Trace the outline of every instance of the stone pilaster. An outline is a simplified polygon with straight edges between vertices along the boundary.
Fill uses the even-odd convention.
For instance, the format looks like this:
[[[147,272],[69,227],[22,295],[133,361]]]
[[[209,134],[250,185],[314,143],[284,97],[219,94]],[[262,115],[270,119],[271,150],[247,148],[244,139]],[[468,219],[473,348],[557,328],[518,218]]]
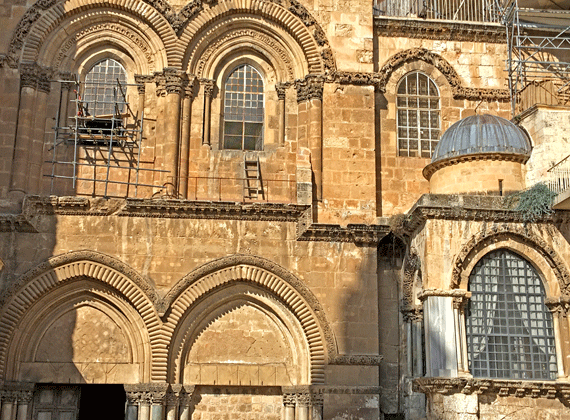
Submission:
[[[205,79],[200,79],[200,83],[202,87],[202,90],[204,98],[204,117],[203,140],[202,139],[203,144],[210,145],[211,110],[211,103],[213,95],[215,84],[215,80]]]
[[[188,184],[190,153],[190,134],[192,105],[194,94],[194,85],[196,80],[194,76],[190,76],[184,90],[182,105],[182,125],[180,147],[180,153],[179,157],[180,163],[180,172],[179,176],[180,180],[179,187],[179,193],[182,198],[188,198]]]

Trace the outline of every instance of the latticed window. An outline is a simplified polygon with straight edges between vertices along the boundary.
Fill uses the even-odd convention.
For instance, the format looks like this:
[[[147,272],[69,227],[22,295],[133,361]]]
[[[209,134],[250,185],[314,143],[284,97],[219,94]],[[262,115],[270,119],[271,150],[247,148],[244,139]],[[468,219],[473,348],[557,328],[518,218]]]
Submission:
[[[413,157],[418,156],[430,158],[439,139],[441,130],[440,123],[440,102],[439,93],[434,81],[423,73],[414,72],[405,76],[400,82],[397,89],[397,128],[398,150],[399,156],[408,156]]]
[[[125,90],[126,78],[126,71],[120,63],[113,59],[108,58],[100,61],[92,67],[85,77],[85,86],[83,100],[84,111],[88,115],[94,116],[115,114],[122,111],[124,101],[119,91],[121,85]]]
[[[551,315],[544,303],[544,290],[542,282],[531,264],[514,253],[504,249],[491,252],[478,262],[469,278],[469,287],[472,293],[466,314],[466,329],[470,371],[475,377],[555,380],[557,371],[554,335]]]
[[[263,146],[264,95],[264,87],[262,78],[258,71],[252,66],[246,64],[238,67],[232,72],[226,81],[224,88],[224,140],[223,147],[227,149],[250,150],[262,150]]]

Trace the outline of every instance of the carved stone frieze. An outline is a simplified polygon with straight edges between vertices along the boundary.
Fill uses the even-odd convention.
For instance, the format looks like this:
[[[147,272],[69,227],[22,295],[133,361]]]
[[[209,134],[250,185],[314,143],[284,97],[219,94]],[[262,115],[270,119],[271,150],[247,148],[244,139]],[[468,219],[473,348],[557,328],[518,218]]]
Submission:
[[[233,40],[239,38],[249,38],[262,44],[266,48],[270,49],[281,59],[281,63],[285,68],[290,81],[294,79],[294,65],[292,59],[288,53],[283,47],[282,44],[275,39],[261,32],[251,29],[241,29],[227,33],[223,36],[211,42],[205,50],[200,56],[195,72],[198,78],[203,78],[206,65],[212,57],[217,57],[224,48]],[[191,57],[189,61],[193,61]]]
[[[455,99],[481,100],[503,101],[507,103],[510,99],[510,95],[508,89],[467,88],[463,86],[459,76],[451,64],[441,56],[432,52],[425,48],[415,48],[399,52],[391,57],[382,67],[378,74],[378,88],[380,92],[385,93],[387,84],[393,72],[402,65],[415,61],[422,61],[438,69],[444,76],[450,85]]]
[[[2,214],[0,217],[0,232],[11,232],[13,231],[18,232],[33,233],[37,233],[37,230],[27,217],[23,215]]]
[[[412,323],[415,322],[421,322],[423,319],[423,308],[422,308],[418,306],[414,306],[416,307],[412,307],[402,308],[401,311],[403,315],[404,322]]]
[[[418,292],[418,299],[423,302],[429,297],[435,296],[440,297],[449,297],[462,299],[466,298],[470,298],[472,293],[470,291],[459,289],[448,290],[436,289],[426,289]]]
[[[415,38],[439,40],[466,41],[493,43],[507,43],[507,38],[504,26],[472,23],[450,22],[446,22],[439,20],[432,20],[396,19],[378,16],[373,19],[376,36]]]
[[[42,92],[49,93],[51,86],[51,80],[53,76],[53,71],[49,68],[45,68],[35,63],[27,63],[20,66],[20,77],[21,81],[20,84],[21,88],[28,87]]]
[[[137,85],[137,90],[139,94],[144,94],[146,90],[146,83],[150,83],[154,82],[156,76],[152,75],[145,75],[137,74],[134,76],[135,82]]]
[[[403,266],[402,293],[402,297],[401,310],[406,318],[406,314],[412,313],[417,311],[414,300],[414,281],[421,268],[421,261],[417,252],[414,248],[410,248],[405,258]]]
[[[186,73],[174,68],[166,68],[161,72],[155,73],[156,92],[157,96],[165,96],[169,94],[183,94],[189,81],[188,77]]]
[[[314,99],[322,100],[324,83],[325,79],[324,76],[318,75],[308,75],[303,79],[299,79],[295,81],[295,85],[297,92],[297,102],[301,102],[308,101]]]
[[[493,394],[505,397],[527,398],[525,397],[553,399],[557,398],[567,401],[570,394],[570,383],[557,382],[547,381],[543,382],[537,381],[524,381],[489,379],[459,378],[417,378],[413,380],[413,391],[428,394],[446,394],[448,395],[460,393],[467,394]]]
[[[339,225],[325,224],[307,224],[302,232],[299,232],[298,240],[303,241],[316,241],[339,242],[352,242],[365,245],[376,246],[389,232],[389,226],[380,225],[348,224],[345,228]]]
[[[338,355],[333,358],[330,358],[329,363],[331,365],[348,365],[371,366],[376,366],[380,365],[383,359],[383,355]]]
[[[354,85],[370,85],[375,86],[379,84],[379,78],[377,73],[354,72],[340,71],[334,71],[329,77],[327,81],[333,82],[341,84]]]
[[[334,58],[334,56],[330,47],[326,47],[321,50],[321,57],[322,57],[325,70],[326,73],[332,72],[336,70],[336,66]]]

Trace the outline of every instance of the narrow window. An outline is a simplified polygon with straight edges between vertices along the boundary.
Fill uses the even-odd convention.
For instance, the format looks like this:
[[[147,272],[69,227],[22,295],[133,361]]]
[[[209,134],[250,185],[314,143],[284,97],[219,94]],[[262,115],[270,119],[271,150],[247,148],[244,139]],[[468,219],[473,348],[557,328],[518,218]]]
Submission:
[[[225,82],[224,91],[224,137],[223,149],[249,150],[262,150],[263,146],[264,94],[263,96],[264,87],[262,78],[258,71],[252,66],[246,64],[238,67],[232,72]]]
[[[84,114],[92,116],[100,116],[117,114],[123,111],[123,99],[119,89],[125,89],[126,79],[126,71],[120,63],[113,59],[108,58],[100,61],[91,68],[85,78],[85,85],[83,99]]]
[[[517,255],[507,250],[501,249],[488,254],[478,262],[469,278],[469,288],[472,294],[466,313],[466,330],[470,372],[476,377],[535,380],[555,380],[557,371],[554,335],[551,315],[544,303],[544,289],[541,280],[531,264]]]
[[[400,82],[397,89],[397,125],[398,155],[402,156],[430,158],[440,137],[440,102],[439,93],[434,81],[423,73],[414,72],[405,76]]]

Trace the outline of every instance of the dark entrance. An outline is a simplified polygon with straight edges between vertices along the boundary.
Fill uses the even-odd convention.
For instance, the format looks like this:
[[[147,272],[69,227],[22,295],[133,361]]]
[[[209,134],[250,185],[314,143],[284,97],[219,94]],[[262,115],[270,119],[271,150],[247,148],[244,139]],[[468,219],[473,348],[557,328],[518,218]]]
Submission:
[[[124,420],[125,414],[126,394],[122,385],[37,385],[34,395],[33,420]]]
[[[81,392],[78,420],[124,420],[125,416],[125,412],[126,394],[122,385],[81,385]]]

